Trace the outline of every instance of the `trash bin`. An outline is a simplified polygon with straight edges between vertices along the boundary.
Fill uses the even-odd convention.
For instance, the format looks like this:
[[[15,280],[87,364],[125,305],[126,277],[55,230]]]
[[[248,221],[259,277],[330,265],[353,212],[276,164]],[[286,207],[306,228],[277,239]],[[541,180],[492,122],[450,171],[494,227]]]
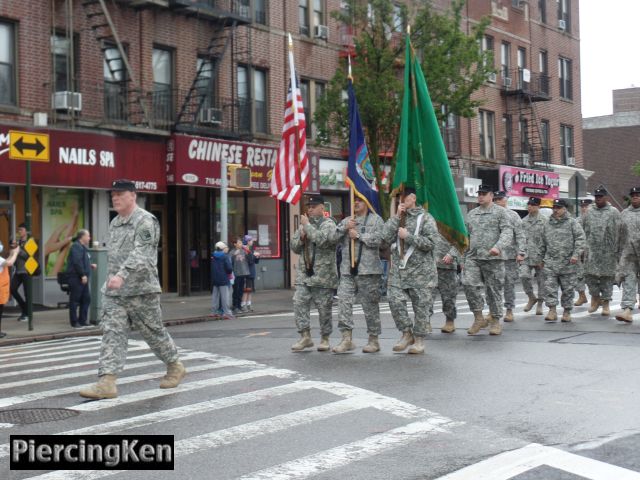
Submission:
[[[102,296],[101,289],[106,280],[107,270],[107,248],[95,247],[90,249],[91,262],[96,264],[97,268],[92,272],[90,285],[91,299],[89,318],[91,324],[97,325],[102,302]]]

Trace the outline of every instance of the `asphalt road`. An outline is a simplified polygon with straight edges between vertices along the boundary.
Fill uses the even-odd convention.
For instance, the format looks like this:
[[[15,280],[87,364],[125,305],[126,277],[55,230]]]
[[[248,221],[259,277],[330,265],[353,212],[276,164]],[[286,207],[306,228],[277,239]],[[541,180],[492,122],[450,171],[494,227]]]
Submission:
[[[640,313],[631,326],[586,311],[586,305],[575,309],[572,324],[545,324],[542,316],[521,313],[525,300],[520,291],[515,323],[506,325],[501,337],[490,337],[486,331],[472,338],[465,333],[473,318],[460,292],[458,330],[449,336],[438,331],[444,320],[437,302],[425,356],[392,353],[391,348],[399,336],[384,304],[380,354],[361,354],[366,338],[363,315],[357,306],[355,339],[359,349],[343,356],[311,350],[295,354],[289,350],[296,337],[292,314],[185,325],[169,329],[183,352],[189,375],[176,391],[156,388],[163,367],[136,336],[131,337],[128,369],[121,375],[118,399],[87,403],[76,394],[78,387],[94,380],[99,338],[80,338],[0,349],[0,425],[4,443],[0,448],[0,478],[84,479],[88,478],[147,479],[150,472],[70,471],[9,471],[8,441],[11,434],[172,434],[176,442],[175,471],[153,471],[153,479],[405,479],[490,480],[640,479],[640,381]],[[33,417],[33,409],[45,409],[39,413],[66,417],[52,422]],[[312,317],[314,340],[318,340],[317,316]],[[332,337],[335,344],[340,336],[336,328]]]

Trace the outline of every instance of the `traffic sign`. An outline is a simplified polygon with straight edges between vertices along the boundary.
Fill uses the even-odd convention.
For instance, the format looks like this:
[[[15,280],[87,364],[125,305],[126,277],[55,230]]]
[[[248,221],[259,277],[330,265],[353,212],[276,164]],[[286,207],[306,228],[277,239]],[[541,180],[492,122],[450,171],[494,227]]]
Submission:
[[[49,135],[45,134],[10,130],[9,133],[10,146],[9,153],[9,158],[16,160],[38,161],[43,162],[49,162]]]
[[[36,242],[33,238],[29,238],[24,247],[25,251],[29,254],[29,256],[25,263],[25,267],[27,271],[30,275],[34,274],[38,267],[38,262],[35,260],[34,255],[38,250],[38,246]]]

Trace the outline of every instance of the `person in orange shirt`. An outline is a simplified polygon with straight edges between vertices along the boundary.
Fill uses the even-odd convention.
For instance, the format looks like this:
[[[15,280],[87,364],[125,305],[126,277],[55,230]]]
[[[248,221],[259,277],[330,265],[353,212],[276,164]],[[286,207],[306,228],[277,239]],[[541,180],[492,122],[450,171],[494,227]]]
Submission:
[[[10,268],[14,265],[20,249],[17,245],[14,245],[9,254],[7,259],[0,257],[0,329],[1,331],[1,323],[4,305],[6,304],[10,297]],[[0,241],[0,253],[4,250],[4,245]],[[6,333],[0,331],[0,339],[1,338],[5,337]]]

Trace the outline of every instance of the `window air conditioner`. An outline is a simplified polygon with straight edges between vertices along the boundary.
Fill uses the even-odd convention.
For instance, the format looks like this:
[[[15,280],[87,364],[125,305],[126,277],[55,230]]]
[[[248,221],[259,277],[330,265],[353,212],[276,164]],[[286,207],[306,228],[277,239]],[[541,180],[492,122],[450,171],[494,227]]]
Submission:
[[[489,73],[487,77],[487,81],[493,83],[497,82],[496,81],[497,77],[496,73]]]
[[[506,77],[503,79],[503,83],[505,87],[510,88],[512,83],[512,78],[508,77]]]
[[[216,125],[220,125],[222,122],[222,109],[218,108],[205,108],[201,110],[200,117],[200,122],[204,124]]]
[[[575,166],[575,157],[568,157],[567,160],[567,165],[570,166]]]
[[[559,19],[558,22],[558,28],[561,30],[565,30],[566,28],[566,21],[562,19]]]
[[[68,91],[62,91],[58,92],[55,92],[52,97],[53,110],[78,111],[82,111],[82,97],[81,93],[74,92]]]
[[[322,25],[316,25],[314,29],[314,33],[316,38],[318,38],[327,39],[329,31],[328,30],[328,26]]]

